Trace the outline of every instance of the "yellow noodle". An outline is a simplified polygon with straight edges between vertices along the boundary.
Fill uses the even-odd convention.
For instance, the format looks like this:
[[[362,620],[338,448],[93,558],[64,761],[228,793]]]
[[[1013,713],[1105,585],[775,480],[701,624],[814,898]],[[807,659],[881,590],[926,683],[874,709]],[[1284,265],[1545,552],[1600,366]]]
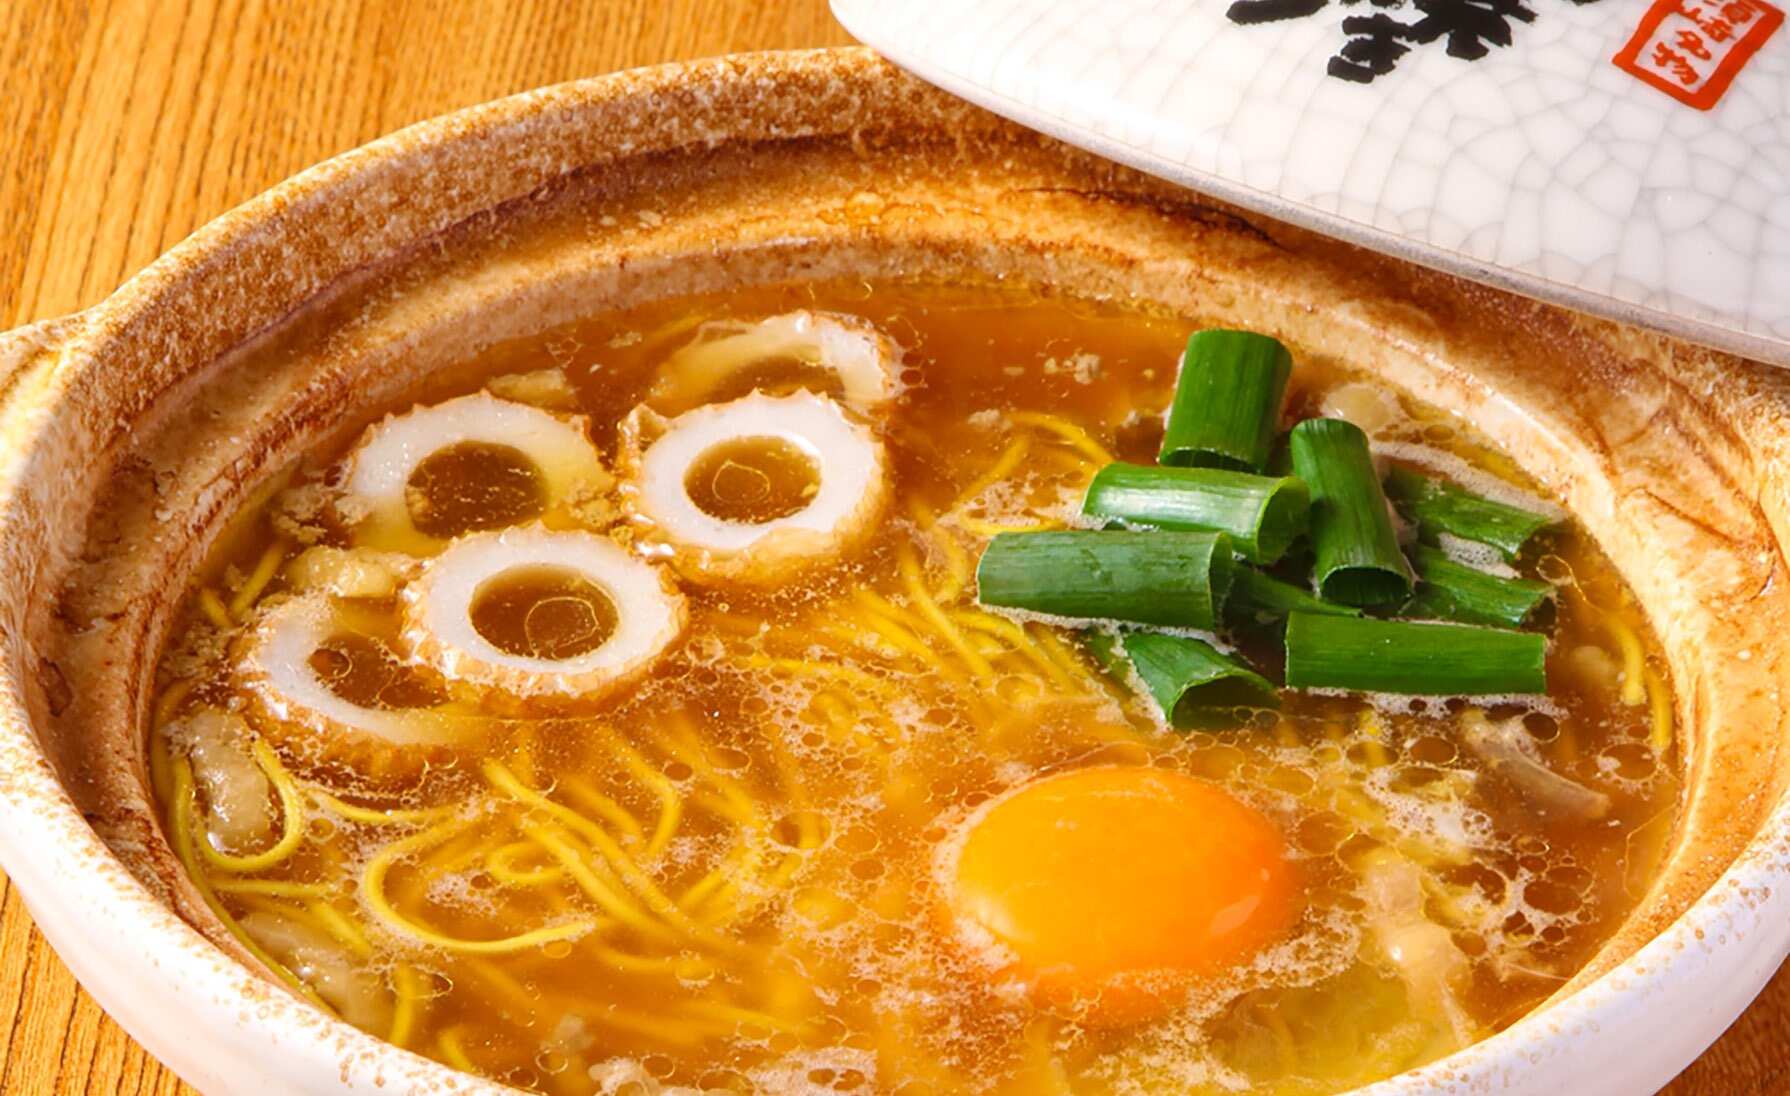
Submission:
[[[937,515],[923,498],[916,496],[910,501],[909,510],[919,528],[937,548],[944,562],[944,578],[934,592],[935,599],[949,604],[959,598],[968,582],[970,571],[968,557],[962,546],[948,529],[937,524]]]
[[[674,954],[654,955],[636,955],[602,944],[586,945],[587,952],[614,969],[635,973],[657,973],[674,975],[681,978],[698,977],[713,970],[711,961],[698,957]]]
[[[1087,662],[1076,655],[1055,633],[1055,629],[1039,624],[1031,623],[1025,626],[1025,632],[1050,659],[1070,676],[1086,684],[1098,680],[1090,672]]]
[[[356,955],[364,959],[374,954],[372,946],[360,929],[332,905],[322,900],[314,900],[307,905],[311,913],[335,938],[346,946]]]
[[[859,587],[853,591],[851,596],[865,616],[877,616],[899,627],[915,633],[924,633],[925,624],[916,614],[896,604],[868,587]]]
[[[1064,471],[1079,478],[1084,477],[1091,478],[1088,474],[1090,462],[1085,455],[1075,450],[1063,448],[1047,448],[1039,456],[1040,464],[1054,464]]]
[[[520,841],[498,847],[487,855],[485,869],[494,879],[505,885],[515,887],[531,887],[565,877],[564,869],[554,865],[546,865],[532,869],[515,867],[514,861],[521,853],[533,851],[534,846],[530,842]]]
[[[1008,642],[1019,653],[1044,673],[1051,682],[1066,691],[1074,689],[1074,683],[1058,664],[1045,654],[1020,626],[1012,621],[978,610],[953,610],[946,615],[967,627],[1000,637]]]
[[[524,823],[521,827],[524,833],[557,861],[582,891],[606,913],[622,924],[659,939],[672,938],[672,933],[662,922],[655,920],[645,908],[632,900],[605,867],[582,851],[565,833],[546,826]]]
[[[262,554],[255,568],[237,591],[228,606],[230,616],[239,620],[244,618],[276,575],[286,553],[286,547],[284,541],[276,540]]]
[[[249,909],[262,911],[307,925],[322,935],[333,939],[362,960],[372,955],[371,946],[357,928],[348,924],[339,912],[330,909],[328,917],[322,913],[327,904],[315,899],[305,900],[300,896],[290,896],[304,901],[304,905],[297,905],[277,895],[252,892],[239,892],[236,896],[239,903]]]
[[[991,466],[961,491],[950,507],[954,512],[996,483],[1006,478],[1016,469],[1027,453],[1030,443],[1029,438],[1022,435],[1010,443]]]
[[[743,827],[737,844],[721,862],[680,896],[680,904],[700,915],[704,922],[711,925],[724,924],[740,912],[734,905],[734,899],[748,883],[756,885],[765,857],[764,841],[760,830],[753,827]]]
[[[851,595],[867,615],[877,616],[906,631],[924,646],[919,637],[927,631],[927,624],[918,614],[894,603],[871,589],[860,587]]]
[[[687,714],[680,710],[672,715],[659,742],[660,746],[689,766],[709,783],[729,802],[739,809],[756,826],[762,826],[762,815],[754,798],[733,778],[716,768],[689,725]]]
[[[628,809],[611,797],[598,790],[582,777],[573,775],[562,779],[557,783],[567,796],[577,800],[590,812],[603,818],[621,830],[625,841],[637,845],[645,839],[645,832],[640,823]]]
[[[425,876],[439,876],[453,874],[463,871],[488,856],[489,852],[505,841],[506,835],[501,832],[478,833],[474,832],[447,843],[427,856],[420,859],[417,866]]]
[[[556,803],[537,791],[523,785],[499,762],[487,759],[482,769],[488,781],[511,796],[564,822],[588,841],[621,879],[649,909],[673,928],[699,938],[709,935],[682,910],[608,833],[576,812]],[[537,828],[529,834],[571,871],[557,836],[548,831]]]
[[[1651,669],[1645,671],[1645,682],[1651,707],[1651,727],[1649,741],[1656,755],[1663,757],[1672,747],[1674,735],[1674,718],[1670,694],[1662,677]]]
[[[805,659],[777,658],[754,656],[742,660],[743,664],[753,669],[768,669],[785,673],[806,674],[838,678],[865,690],[886,693],[899,693],[894,684],[874,675],[850,666]]]
[[[1391,759],[1383,743],[1386,729],[1376,713],[1370,709],[1362,712],[1358,718],[1358,726],[1361,736],[1361,742],[1371,768],[1382,768],[1389,764]]]
[[[536,779],[535,747],[538,730],[534,724],[526,724],[515,737],[510,756],[510,763],[514,771],[521,774],[521,778],[531,783]]]
[[[794,853],[789,853],[781,858],[774,869],[765,877],[763,885],[767,890],[776,891],[785,889],[806,861],[802,857]]]
[[[152,725],[158,729],[171,722],[178,707],[191,693],[196,683],[188,677],[175,682],[166,689],[156,705]]]
[[[711,321],[710,317],[694,312],[666,322],[649,332],[644,333],[635,345],[640,348],[649,348],[684,334]]]
[[[992,660],[1012,653],[1010,649],[993,636],[981,633],[973,633],[965,636],[965,641],[979,653]]]
[[[524,987],[512,974],[492,961],[482,957],[473,957],[462,960],[457,967],[470,971],[505,998],[522,1013],[526,1014],[534,1010],[541,1003],[537,994]]]
[[[678,899],[680,905],[687,909],[698,910],[713,893],[717,892],[726,879],[726,872],[718,866],[707,873],[683,892]]]
[[[854,648],[863,650],[882,658],[897,659],[906,653],[884,639],[871,629],[840,620],[816,624],[816,635],[832,640],[838,646],[849,650]]]
[[[1040,532],[1058,528],[1059,523],[1048,521],[1039,521],[1031,524],[997,523],[959,513],[953,515],[953,521],[967,531],[980,537],[989,538],[1004,533]]]
[[[234,628],[235,622],[231,617],[228,608],[215,590],[210,587],[202,587],[199,592],[197,600],[201,611],[216,628],[226,631]]]
[[[907,654],[930,666],[941,667],[941,660],[928,646],[914,636],[899,623],[880,613],[864,608],[858,613],[858,619],[878,636],[902,653]]]
[[[736,867],[722,873],[720,882],[705,902],[701,914],[701,920],[710,927],[720,928],[741,918],[755,908],[758,903],[742,901],[742,897],[754,892],[773,891],[787,881],[787,877],[779,878],[779,872],[766,877],[764,871],[768,853],[762,834],[754,830],[745,830],[742,835],[742,844]]]
[[[682,797],[673,783],[663,772],[653,766],[636,750],[606,726],[599,729],[608,748],[620,758],[625,768],[650,790],[660,802],[660,813],[653,832],[647,840],[643,855],[649,862],[658,859],[664,852],[680,824],[683,804]]]
[[[788,750],[780,735],[772,734],[767,736],[770,753],[778,772],[783,794],[794,808],[793,815],[797,830],[796,848],[809,851],[819,846],[824,838],[824,832],[817,816],[809,807],[809,800],[799,766]]]
[[[284,861],[296,851],[303,839],[306,818],[303,800],[295,781],[286,770],[271,747],[258,738],[251,746],[253,757],[274,788],[282,810],[282,834],[273,845],[259,853],[244,855],[231,854],[213,847],[209,841],[200,842],[198,848],[202,857],[219,868],[241,874],[252,874],[266,870]]]
[[[443,934],[411,920],[392,906],[384,892],[385,879],[391,868],[405,856],[448,839],[472,823],[464,820],[453,820],[387,844],[370,859],[363,871],[359,888],[362,902],[374,916],[393,932],[426,945],[457,953],[481,955],[503,954],[529,950],[554,941],[576,938],[597,927],[597,922],[587,918],[544,927],[513,935],[489,940],[469,940]]]
[[[1623,703],[1629,706],[1638,706],[1646,701],[1646,672],[1644,651],[1638,635],[1614,613],[1606,615],[1605,622],[1621,653],[1623,665],[1623,678],[1620,696]]]
[[[553,800],[543,793],[525,784],[514,772],[495,759],[488,759],[481,766],[481,771],[492,786],[528,807],[544,812],[587,839],[599,836],[608,839],[607,833],[599,824],[575,810]]]
[[[1027,632],[1044,652],[1078,682],[1078,691],[1092,699],[1117,699],[1122,702],[1126,696],[1126,688],[1108,674],[1095,668],[1074,652],[1054,634],[1054,629],[1043,625],[1033,624],[1027,626]]]
[[[457,1025],[443,1031],[438,1035],[436,1044],[438,1053],[441,1059],[454,1068],[467,1073],[478,1073],[478,1067],[466,1053],[460,1041],[460,1027]]]
[[[972,571],[967,554],[955,537],[942,527],[936,527],[932,534],[932,540],[939,548],[945,562],[945,579],[934,591],[935,599],[947,604],[958,601],[967,588]]]
[[[1012,411],[1007,416],[1010,421],[1046,430],[1056,435],[1096,464],[1103,465],[1112,463],[1117,459],[1084,429],[1056,415],[1040,412]]]
[[[258,944],[223,905],[210,885],[195,850],[196,840],[191,828],[191,821],[196,815],[197,808],[194,784],[190,762],[178,756],[171,761],[172,798],[168,810],[168,823],[174,850],[204,902],[235,940],[251,955],[303,997],[327,1013],[334,1014],[334,1010],[288,968]]]
[[[899,556],[898,566],[904,586],[921,614],[963,659],[977,679],[987,681],[993,677],[993,668],[980,653],[971,648],[960,630],[955,626],[931,597],[920,577],[917,563],[910,549],[904,547]]]
[[[305,794],[330,813],[351,822],[367,825],[414,825],[427,824],[447,819],[456,813],[456,807],[442,807],[410,809],[364,807],[346,802],[313,784],[304,785]]]
[[[738,803],[707,789],[698,789],[689,795],[689,800],[692,805],[703,808],[719,817],[742,827],[751,827],[757,825],[760,821],[752,811],[741,807]]]
[[[398,963],[393,972],[394,1005],[391,1022],[385,1040],[399,1047],[407,1047],[414,1034],[424,992],[423,978],[408,963]]]

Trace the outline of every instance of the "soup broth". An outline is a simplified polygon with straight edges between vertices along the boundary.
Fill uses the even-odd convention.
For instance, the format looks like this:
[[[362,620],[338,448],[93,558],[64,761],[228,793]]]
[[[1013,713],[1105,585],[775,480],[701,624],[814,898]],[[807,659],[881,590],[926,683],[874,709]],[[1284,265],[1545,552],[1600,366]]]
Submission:
[[[1129,677],[1104,672],[1081,627],[978,605],[975,562],[998,532],[1074,526],[1089,479],[1109,461],[1154,462],[1188,320],[1016,290],[885,283],[781,286],[651,304],[495,347],[412,396],[425,407],[478,391],[574,423],[604,459],[569,492],[541,459],[488,438],[452,436],[401,485],[412,523],[398,535],[349,504],[348,450],[320,452],[219,542],[162,662],[151,759],[171,841],[220,921],[293,988],[368,1032],[471,1072],[540,1092],[755,1091],[924,1092],[1332,1092],[1396,1074],[1503,1029],[1565,984],[1642,896],[1671,832],[1678,789],[1665,665],[1620,580],[1583,530],[1562,520],[1508,565],[1551,586],[1546,696],[1438,698],[1284,691],[1280,710],[1177,732]],[[900,348],[897,398],[839,414],[841,438],[876,439],[882,508],[787,540],[804,561],[794,573],[748,561],[699,574],[639,520],[627,451],[637,438],[748,394],[839,407],[854,391],[800,350],[774,353],[663,398],[665,371],[792,309],[856,316]],[[1426,470],[1498,498],[1525,498],[1522,473],[1463,424],[1296,346],[1285,421],[1339,414],[1367,430],[1380,460]],[[850,455],[749,432],[698,453],[682,486],[701,511],[730,528],[828,506],[826,481]],[[1192,922],[1212,860],[1175,875],[1174,811],[1216,829],[1213,849],[1250,888],[1259,937],[1246,946]],[[611,690],[551,685],[631,637],[636,611],[623,588],[676,603],[682,630]],[[971,861],[996,874],[1001,914],[1081,943],[1044,971],[965,914]],[[1020,799],[1064,774],[1159,773],[1149,817],[1117,825],[1092,798]],[[499,570],[469,589],[471,632],[433,631],[425,611],[457,579],[417,577],[478,534]],[[1111,829],[1098,891],[1005,888],[999,877]],[[663,582],[609,586],[554,561],[561,537],[604,539]],[[1276,624],[1226,631],[1248,663],[1278,681],[1282,657]],[[292,670],[242,668],[297,651],[341,709],[292,699]],[[1108,977],[1095,955],[1175,953],[1175,976]],[[1242,848],[1240,825],[1281,849],[1271,881]],[[1179,888],[1136,906],[1124,884],[1142,878]],[[317,604],[305,644],[278,616]],[[1496,571],[1504,562],[1446,542],[1449,552]]]

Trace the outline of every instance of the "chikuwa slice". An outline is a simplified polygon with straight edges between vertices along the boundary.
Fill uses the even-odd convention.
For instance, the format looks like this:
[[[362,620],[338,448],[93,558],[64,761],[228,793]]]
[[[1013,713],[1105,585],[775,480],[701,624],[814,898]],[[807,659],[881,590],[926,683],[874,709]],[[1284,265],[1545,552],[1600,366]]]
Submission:
[[[339,506],[364,546],[430,555],[458,535],[525,523],[563,513],[606,493],[614,482],[587,436],[583,417],[557,415],[540,408],[479,392],[390,417],[371,427],[348,458]]]
[[[721,322],[705,325],[696,340],[674,352],[665,362],[650,393],[650,403],[661,412],[676,413],[701,404],[740,395],[755,388],[768,389],[787,383],[817,382],[857,412],[869,413],[890,403],[901,392],[900,353],[894,342],[866,320],[842,314],[801,310],[770,317],[755,323]]]
[[[804,391],[778,397],[756,392],[732,402],[705,406],[668,420],[642,407],[624,423],[621,462],[629,479],[620,494],[647,542],[668,547],[679,571],[696,582],[769,586],[846,552],[872,530],[889,497],[889,473],[883,444],[868,427],[852,419],[836,401]]]
[[[597,700],[642,674],[681,635],[687,616],[684,600],[660,569],[599,534],[530,526],[463,536],[430,561],[403,593],[404,639],[414,656],[451,681],[496,689],[524,699]]]
[[[490,721],[452,701],[444,684],[401,659],[387,644],[369,634],[365,614],[323,593],[288,598],[267,608],[245,637],[236,666],[240,684],[251,700],[250,713],[257,728],[292,757],[311,764],[343,766],[373,779],[402,779],[419,775],[429,763],[449,758],[456,748],[475,744],[489,727]]]

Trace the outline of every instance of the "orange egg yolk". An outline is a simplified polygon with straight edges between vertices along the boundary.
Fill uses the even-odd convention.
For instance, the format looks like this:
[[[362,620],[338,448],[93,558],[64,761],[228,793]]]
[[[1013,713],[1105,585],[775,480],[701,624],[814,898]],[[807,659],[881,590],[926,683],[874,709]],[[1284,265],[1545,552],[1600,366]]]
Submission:
[[[1286,857],[1283,836],[1269,819],[1215,785],[1186,775],[1153,768],[1101,766],[1053,774],[996,800],[971,824],[944,884],[949,911],[965,940],[990,937],[1012,958],[1001,975],[1021,979],[1042,1004],[1071,1007],[1087,1022],[1105,1025],[1132,1023],[1158,1016],[1184,997],[1194,978],[1237,964],[1290,932],[1302,909],[1297,872]]]

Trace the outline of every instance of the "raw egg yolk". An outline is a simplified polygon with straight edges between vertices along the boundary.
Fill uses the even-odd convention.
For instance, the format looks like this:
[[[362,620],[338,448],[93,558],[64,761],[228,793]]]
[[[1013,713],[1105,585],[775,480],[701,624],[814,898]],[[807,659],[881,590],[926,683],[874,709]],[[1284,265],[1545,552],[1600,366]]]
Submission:
[[[965,940],[990,940],[1012,959],[1001,973],[1022,980],[1041,1003],[1073,1008],[1085,1022],[1106,1025],[1138,1022],[1159,1015],[1183,998],[1192,979],[1237,964],[1289,932],[1301,913],[1297,873],[1286,857],[1283,837],[1270,820],[1212,783],[1155,768],[1102,766],[1064,772],[1038,780],[992,802],[971,824],[945,880],[946,902]]]

